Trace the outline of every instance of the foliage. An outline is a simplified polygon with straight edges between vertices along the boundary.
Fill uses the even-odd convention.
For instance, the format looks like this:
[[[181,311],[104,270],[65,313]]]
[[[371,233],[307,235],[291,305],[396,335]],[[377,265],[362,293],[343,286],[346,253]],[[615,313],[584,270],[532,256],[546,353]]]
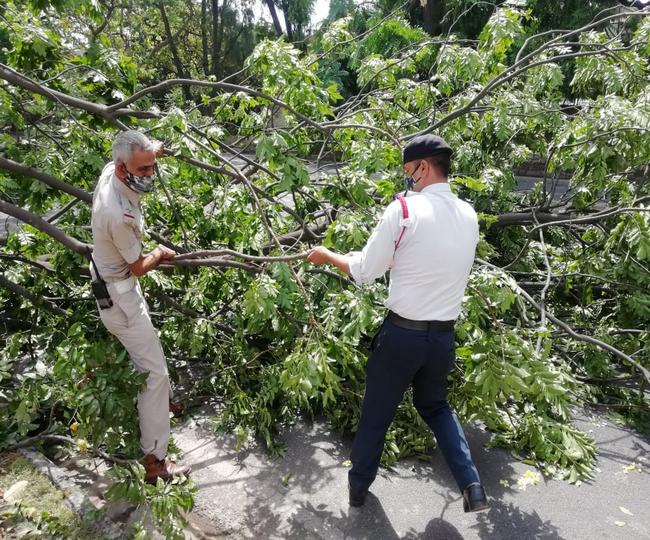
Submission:
[[[122,500],[145,509],[138,523],[133,539],[142,540],[150,537],[145,525],[151,521],[158,531],[170,540],[181,540],[185,538],[183,529],[186,524],[185,514],[193,509],[193,495],[196,491],[196,487],[182,479],[177,479],[165,484],[160,478],[155,486],[144,482],[145,471],[141,465],[114,467],[108,472],[113,482],[107,493],[107,499]]]
[[[648,164],[650,157],[650,93],[648,63],[650,16],[620,14],[620,32],[605,23],[570,37],[528,39],[539,27],[535,6],[513,1],[490,11],[475,43],[455,34],[434,42],[403,18],[373,19],[370,32],[359,37],[353,19],[337,19],[302,52],[282,41],[262,41],[243,66],[246,86],[192,87],[189,100],[177,86],[145,95],[120,112],[96,113],[87,104],[114,104],[157,79],[153,58],[143,58],[142,49],[116,46],[117,40],[90,39],[94,2],[48,7],[14,1],[5,6],[0,23],[4,63],[52,89],[85,101],[68,104],[8,79],[0,85],[0,155],[91,192],[109,152],[116,129],[137,127],[164,141],[173,154],[159,163],[165,186],[143,199],[147,228],[181,250],[229,249],[255,256],[296,254],[321,241],[340,252],[360,250],[391,196],[402,188],[399,140],[431,128],[454,147],[452,189],[475,206],[483,222],[478,256],[457,326],[458,362],[451,379],[451,400],[463,419],[482,422],[495,435],[493,440],[538,463],[547,473],[572,480],[593,475],[594,443],[569,423],[578,405],[614,406],[639,426],[648,421],[645,369],[650,368],[650,240]],[[325,416],[337,430],[354,430],[358,421],[368,346],[383,316],[387,280],[358,288],[337,276],[297,260],[159,270],[141,278],[177,387],[202,404],[208,395],[222,402],[214,425],[236,433],[241,444],[258,436],[274,455],[283,453],[279,430],[302,414]],[[0,354],[0,449],[40,432],[68,434],[115,454],[138,457],[134,399],[139,384],[126,355],[100,324],[87,281],[87,261],[39,229],[25,225],[8,235],[0,260],[3,278],[69,311],[65,319],[10,289],[0,289],[5,345]],[[0,200],[44,216],[65,208],[54,220],[58,230],[89,243],[89,207],[27,175],[19,174],[0,164]],[[383,462],[430,451],[433,441],[406,395],[388,435]],[[174,523],[158,523],[171,535],[177,534],[176,507],[189,507],[191,487],[176,486],[164,492],[156,515],[158,493],[138,483],[138,471],[114,471],[125,483],[115,494],[150,501],[154,519],[169,511]],[[541,180],[528,192],[517,191],[518,170],[537,165]],[[85,28],[79,19],[62,20],[84,6],[90,15]]]

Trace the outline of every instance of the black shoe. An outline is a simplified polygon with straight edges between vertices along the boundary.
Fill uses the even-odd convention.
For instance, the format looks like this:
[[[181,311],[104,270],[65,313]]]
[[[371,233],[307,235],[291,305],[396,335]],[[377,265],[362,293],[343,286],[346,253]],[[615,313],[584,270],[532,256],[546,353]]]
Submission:
[[[484,488],[482,487],[480,483],[476,482],[469,485],[463,491],[463,507],[465,512],[475,512],[484,510],[489,508],[489,506]]]
[[[353,507],[359,507],[364,505],[366,496],[368,492],[367,490],[361,491],[362,492],[354,491],[349,485],[349,505]]]

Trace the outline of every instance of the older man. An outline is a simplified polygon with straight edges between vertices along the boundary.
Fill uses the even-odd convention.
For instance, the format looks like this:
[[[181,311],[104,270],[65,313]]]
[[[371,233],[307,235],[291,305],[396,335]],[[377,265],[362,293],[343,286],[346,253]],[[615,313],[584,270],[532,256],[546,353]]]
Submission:
[[[307,257],[313,264],[333,264],[359,283],[371,282],[390,269],[389,295],[386,304],[390,311],[375,338],[367,367],[366,389],[358,429],[353,443],[349,476],[349,501],[351,506],[361,506],[377,472],[387,430],[406,389],[412,384],[415,407],[434,433],[439,446],[463,496],[465,512],[488,508],[487,500],[462,429],[447,401],[447,378],[455,360],[454,320],[459,316],[463,296],[479,236],[476,213],[470,205],[458,199],[451,191],[447,181],[452,151],[445,141],[435,136],[427,135],[414,138],[404,147],[403,162],[409,185],[417,194],[391,203],[360,254],[340,255],[320,246],[311,250]]]
[[[141,197],[154,187],[156,157],[162,154],[162,143],[150,140],[138,131],[127,131],[116,135],[112,148],[113,160],[103,169],[93,196],[92,225],[94,248],[91,266],[94,290],[103,324],[124,346],[138,371],[148,373],[145,386],[138,395],[138,406],[141,440],[147,481],[154,484],[158,477],[168,481],[172,476],[189,473],[189,467],[174,464],[166,458],[170,429],[170,410],[171,390],[165,358],[157,332],[150,319],[148,308],[137,278],[154,269],[164,260],[174,256],[175,252],[161,245],[146,255],[142,254],[142,236],[144,224],[140,204]]]

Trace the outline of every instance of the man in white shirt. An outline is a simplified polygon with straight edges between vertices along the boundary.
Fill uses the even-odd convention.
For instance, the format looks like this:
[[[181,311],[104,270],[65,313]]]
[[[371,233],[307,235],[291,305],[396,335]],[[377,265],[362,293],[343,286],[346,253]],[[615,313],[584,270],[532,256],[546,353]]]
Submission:
[[[479,236],[477,216],[473,208],[452,193],[447,181],[452,151],[445,141],[436,136],[424,135],[413,139],[405,146],[403,155],[404,171],[415,194],[390,203],[362,251],[346,255],[337,254],[323,247],[316,247],[309,252],[308,259],[314,264],[332,264],[361,284],[370,282],[390,271],[390,284],[386,306],[390,311],[373,341],[367,367],[366,387],[361,416],[351,453],[352,468],[349,473],[350,506],[361,506],[378,470],[386,433],[406,389],[412,384],[415,407],[432,430],[462,494],[465,512],[487,509],[488,504],[462,428],[447,401],[447,378],[455,360],[454,322],[460,312],[463,295],[472,265]]]
[[[179,404],[171,401],[171,391],[166,361],[157,332],[150,319],[148,308],[137,278],[154,269],[164,260],[174,256],[175,252],[161,245],[146,255],[142,254],[142,236],[144,225],[140,204],[141,197],[153,188],[156,158],[162,154],[162,143],[150,140],[138,131],[127,131],[117,134],[112,147],[113,161],[105,166],[94,192],[92,211],[92,229],[94,246],[90,271],[94,282],[93,286],[103,324],[124,346],[138,371],[149,373],[145,386],[138,395],[138,403],[141,443],[144,454],[145,480],[151,483],[189,472],[189,467],[173,464],[166,458],[170,429],[169,412],[179,412]],[[98,277],[106,284],[104,290]]]

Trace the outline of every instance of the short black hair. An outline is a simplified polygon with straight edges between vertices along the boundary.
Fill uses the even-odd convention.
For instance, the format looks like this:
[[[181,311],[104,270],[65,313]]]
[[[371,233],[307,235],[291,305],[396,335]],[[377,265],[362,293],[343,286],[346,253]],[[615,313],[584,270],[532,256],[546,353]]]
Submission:
[[[423,158],[443,176],[448,179],[451,163],[450,155],[445,153],[431,157]]]

